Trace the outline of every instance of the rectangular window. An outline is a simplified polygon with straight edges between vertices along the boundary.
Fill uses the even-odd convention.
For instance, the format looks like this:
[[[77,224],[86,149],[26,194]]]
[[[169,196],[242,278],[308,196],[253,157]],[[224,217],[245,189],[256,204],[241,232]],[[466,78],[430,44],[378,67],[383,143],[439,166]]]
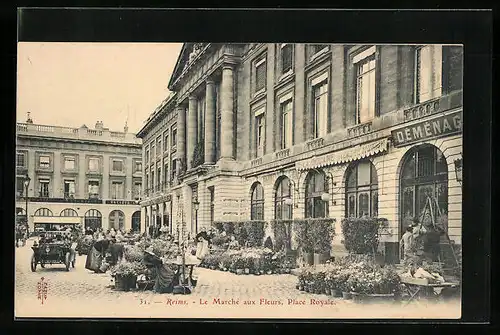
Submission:
[[[48,179],[40,179],[39,182],[39,197],[48,197],[50,196],[49,191],[50,180]]]
[[[135,163],[134,172],[139,173],[143,172],[142,171],[142,161],[136,160]]]
[[[133,196],[134,200],[140,200],[141,198],[142,187],[142,183],[140,182],[136,182],[134,183],[134,187]]]
[[[327,134],[328,124],[328,84],[326,79],[313,87],[313,113],[314,129],[313,133],[315,138],[321,137]]]
[[[42,155],[40,156],[39,157],[39,167],[42,168],[50,168],[50,156]]]
[[[266,85],[267,71],[266,60],[267,59],[263,58],[262,59],[255,63],[255,92],[265,89]]]
[[[292,101],[291,99],[284,102],[280,104],[281,114],[281,149],[289,148],[292,144]]]
[[[177,143],[177,129],[173,129],[172,132],[172,139],[171,137],[172,143],[172,147],[175,147]]]
[[[25,178],[23,177],[16,177],[16,192],[17,196],[23,196],[24,194],[25,188],[24,181],[25,183]]]
[[[157,170],[157,189],[160,190],[161,188],[160,189],[161,183],[161,178],[162,174],[161,173],[161,169],[160,165],[158,165]]]
[[[168,167],[168,163],[165,163],[164,166],[163,176],[164,180],[164,185],[165,189],[166,187],[169,183],[170,182],[169,177]]]
[[[16,167],[26,168],[26,153],[22,153],[18,152],[16,156]]]
[[[177,169],[176,170],[177,166],[177,160],[173,159],[175,160],[172,160],[172,164],[171,165],[172,169],[171,173],[172,177],[172,181],[175,181],[177,174],[176,175]]]
[[[75,197],[75,181],[73,180],[64,180],[64,198],[69,198],[71,199]]]
[[[374,49],[373,47],[373,52],[362,59],[356,64],[357,73],[356,78],[356,117],[357,123],[362,123],[370,121],[375,117],[376,103],[376,63]]]
[[[153,161],[156,156],[156,148],[155,144],[152,144],[151,149],[151,155]]]
[[[291,44],[282,44],[281,47],[281,73],[284,74],[290,71],[292,71],[293,57],[293,45]]]
[[[111,187],[112,185],[111,193],[112,199],[123,199],[124,197],[124,193],[123,182],[117,181],[113,181]]]
[[[162,143],[161,139],[158,139],[157,146],[158,150],[157,148],[157,156],[160,156],[163,151],[162,144]]]
[[[311,47],[312,51],[311,54],[314,55],[318,54],[321,51],[327,47],[327,45],[323,44],[312,44]]]
[[[150,151],[148,150],[146,150],[146,155],[145,153],[146,159],[146,163],[149,163],[150,161]]]
[[[88,183],[88,197],[91,199],[96,199],[100,198],[100,192],[99,185],[99,181],[95,180],[90,180]]]
[[[255,121],[255,127],[256,136],[255,134],[256,142],[256,157],[260,157],[264,155],[265,135],[265,113],[264,109],[260,110],[262,111],[256,112]]]
[[[112,165],[112,167],[113,171],[118,172],[123,172],[123,161],[121,160],[113,160]]]
[[[149,175],[147,172],[145,175],[145,184],[146,190],[146,194],[147,196],[150,189],[149,179]]]
[[[65,157],[64,160],[64,169],[67,170],[75,170],[75,158],[73,157]]]
[[[415,103],[421,103],[437,97],[441,95],[442,50],[442,46],[434,46],[429,45],[415,48],[415,87],[414,91],[415,99]]]
[[[169,141],[169,135],[167,134],[165,135],[164,146],[164,152],[167,152],[168,151]]]
[[[89,158],[89,165],[88,167],[89,171],[95,171],[93,172],[99,171],[99,159],[97,158]]]

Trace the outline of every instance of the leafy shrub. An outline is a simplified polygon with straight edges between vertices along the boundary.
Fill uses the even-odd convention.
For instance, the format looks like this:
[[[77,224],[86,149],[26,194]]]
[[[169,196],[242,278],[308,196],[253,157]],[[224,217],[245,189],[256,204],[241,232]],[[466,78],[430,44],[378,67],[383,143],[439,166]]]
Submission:
[[[142,262],[142,261],[144,257],[144,253],[139,246],[133,245],[135,246],[127,245],[126,245],[124,249],[124,255],[123,255],[125,259],[126,260],[130,262]]]
[[[224,231],[227,236],[234,235],[239,244],[243,246],[247,244],[247,242],[251,246],[255,246],[257,247],[262,246],[262,241],[264,237],[264,231],[265,221],[253,220],[249,221],[225,222],[214,222],[214,226],[220,231]]]
[[[334,227],[335,219],[331,218],[310,218],[306,219],[299,219],[293,220],[293,229],[295,230],[299,246],[305,252],[330,253],[332,240],[335,233]]]
[[[374,253],[378,246],[379,242],[379,229],[382,227],[377,218],[346,218],[342,220],[341,227],[344,237],[344,245],[348,252],[358,254]]]
[[[144,264],[141,262],[128,262],[130,261],[123,260],[116,265],[111,268],[111,272],[112,276],[137,276],[146,272],[146,268]]]
[[[284,247],[287,251],[291,249],[291,235],[293,224],[293,220],[272,220],[271,223],[274,235],[275,246],[275,250],[280,250]]]

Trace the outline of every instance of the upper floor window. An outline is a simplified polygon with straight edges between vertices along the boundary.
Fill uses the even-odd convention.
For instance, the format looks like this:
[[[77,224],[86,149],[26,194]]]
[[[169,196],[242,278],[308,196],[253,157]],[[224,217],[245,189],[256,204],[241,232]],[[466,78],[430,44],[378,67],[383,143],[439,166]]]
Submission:
[[[99,183],[99,181],[95,180],[89,180],[88,185],[88,194],[89,198],[99,198],[100,194]]]
[[[39,158],[39,167],[44,168],[50,168],[50,156],[46,155],[40,155]]]
[[[312,60],[314,59],[321,54],[328,50],[328,44],[310,44],[308,47],[308,51],[309,59]]]
[[[134,187],[133,196],[134,200],[139,200],[141,199],[142,187],[142,183],[140,182],[134,182]]]
[[[313,111],[313,134],[314,138],[322,137],[327,134],[328,128],[328,78],[326,72],[325,74],[312,81]]]
[[[173,158],[171,166],[171,170],[172,180],[175,180],[177,175],[177,161],[178,160],[174,159]]]
[[[39,197],[48,197],[50,196],[49,191],[50,179],[45,179],[39,179]]]
[[[266,86],[267,74],[267,67],[266,60],[265,56],[264,56],[257,61],[256,61],[254,65],[255,77],[255,83],[254,92],[258,92],[262,90],[265,90]]]
[[[162,146],[162,142],[161,138],[158,138],[157,143],[157,156],[160,156],[163,150],[161,149],[163,149]]]
[[[264,107],[255,112],[255,136],[256,142],[255,140],[256,152],[256,157],[260,157],[264,155],[265,135],[265,107]]]
[[[372,47],[356,55],[353,60],[356,67],[356,119],[357,123],[363,123],[372,120],[376,114],[376,70],[375,47]]]
[[[175,147],[177,143],[177,129],[175,128],[173,129],[172,130],[172,139],[171,137],[172,143],[172,147]]]
[[[136,160],[134,166],[135,164],[134,168],[134,172],[137,173],[141,173],[142,171],[142,161],[138,160]]]
[[[154,159],[156,156],[156,147],[154,143],[151,146],[151,156],[153,160],[154,160]]]
[[[64,180],[64,197],[67,198],[74,198],[75,196],[75,181],[73,180]]]
[[[414,74],[415,82],[414,97],[415,103],[421,103],[437,97],[441,95],[442,87],[442,46],[426,45],[428,46],[420,46],[415,49],[415,76]]]
[[[169,141],[169,137],[168,132],[165,136],[164,145],[164,152],[167,152],[168,151]]]
[[[123,199],[124,197],[124,193],[123,182],[119,181],[113,181],[111,187],[111,195],[112,199]]]
[[[281,117],[281,149],[289,148],[292,144],[292,109],[293,103],[291,98],[280,103]]]
[[[149,163],[150,159],[150,151],[148,150],[147,149],[145,154],[146,158],[146,163]]]
[[[97,158],[89,158],[89,162],[88,169],[91,171],[98,171],[99,169],[99,159]]]
[[[123,172],[124,169],[123,162],[122,160],[118,160],[116,159],[112,161],[112,170],[115,172]]]
[[[27,166],[26,161],[26,153],[24,152],[17,152],[16,159],[16,167],[20,167],[24,168]]]
[[[280,56],[281,64],[281,74],[285,74],[292,71],[293,65],[293,44],[285,43],[287,44],[281,44],[281,58]]]
[[[75,170],[75,157],[65,157],[64,160],[64,169],[67,170]]]

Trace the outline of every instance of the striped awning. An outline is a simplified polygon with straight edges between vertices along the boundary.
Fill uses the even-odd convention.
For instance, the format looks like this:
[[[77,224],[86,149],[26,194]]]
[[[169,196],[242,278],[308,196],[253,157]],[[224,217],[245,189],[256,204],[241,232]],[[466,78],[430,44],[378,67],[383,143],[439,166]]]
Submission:
[[[352,147],[328,154],[297,162],[295,166],[298,171],[308,170],[327,166],[336,165],[358,160],[375,155],[379,153],[387,151],[389,139],[385,138],[384,139]]]

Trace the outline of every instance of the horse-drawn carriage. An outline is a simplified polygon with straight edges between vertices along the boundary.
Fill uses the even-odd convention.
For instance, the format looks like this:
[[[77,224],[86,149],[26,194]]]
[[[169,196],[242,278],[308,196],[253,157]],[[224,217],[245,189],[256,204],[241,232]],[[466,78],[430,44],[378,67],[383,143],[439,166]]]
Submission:
[[[64,264],[67,272],[71,267],[75,268],[75,253],[72,247],[72,243],[70,239],[66,238],[61,234],[47,232],[39,241],[34,243],[32,247],[33,251],[33,254],[31,258],[31,271],[35,272],[38,264],[44,269],[46,264]]]

